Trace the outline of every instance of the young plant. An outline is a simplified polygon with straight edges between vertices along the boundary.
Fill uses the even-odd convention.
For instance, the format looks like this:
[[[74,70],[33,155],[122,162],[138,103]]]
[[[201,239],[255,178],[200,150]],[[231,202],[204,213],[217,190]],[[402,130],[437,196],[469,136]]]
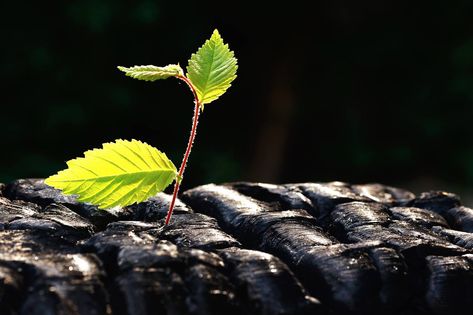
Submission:
[[[233,53],[223,41],[218,31],[214,30],[213,34],[196,53],[192,55],[188,63],[186,76],[179,64],[171,64],[164,67],[151,66],[117,67],[128,76],[139,80],[152,81],[174,77],[185,82],[192,92],[194,97],[194,114],[192,126],[186,150],[179,171],[164,153],[149,145],[137,140],[128,141],[119,139],[114,142],[103,144],[103,148],[86,151],[83,156],[67,162],[68,168],[46,179],[45,183],[55,188],[62,190],[64,194],[77,195],[79,201],[88,202],[96,205],[101,209],[109,209],[116,206],[125,206],[143,201],[163,190],[174,181],[175,182],[172,200],[170,204],[165,223],[169,223],[187,163],[195,138],[200,113],[204,111],[204,105],[212,102],[224,94],[236,77],[237,61]]]

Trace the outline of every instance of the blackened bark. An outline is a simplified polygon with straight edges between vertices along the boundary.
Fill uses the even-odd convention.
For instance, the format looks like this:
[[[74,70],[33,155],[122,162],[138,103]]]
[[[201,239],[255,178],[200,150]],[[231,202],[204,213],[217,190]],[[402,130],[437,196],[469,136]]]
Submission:
[[[164,219],[170,200],[169,196],[161,193],[142,203],[109,212],[100,211],[96,207],[78,202],[45,185],[40,179],[27,179],[0,186],[0,314],[117,314],[121,315],[172,314],[279,315],[288,314],[468,314],[473,298],[473,210],[462,206],[458,197],[447,192],[427,192],[417,197],[408,191],[378,184],[354,185],[338,182],[277,185],[244,182],[221,185],[205,185],[183,192],[170,225],[164,225]]]

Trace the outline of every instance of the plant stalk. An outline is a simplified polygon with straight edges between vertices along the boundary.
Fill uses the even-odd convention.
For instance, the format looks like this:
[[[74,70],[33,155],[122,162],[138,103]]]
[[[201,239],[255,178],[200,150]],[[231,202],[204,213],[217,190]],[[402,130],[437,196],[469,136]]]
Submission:
[[[189,87],[193,93],[195,106],[194,109],[194,114],[191,132],[189,138],[187,146],[178,174],[174,187],[172,199],[166,216],[165,225],[169,224],[174,208],[176,199],[179,191],[180,184],[183,178],[183,176],[192,147],[195,139],[198,121],[200,114],[200,109],[201,105],[197,96],[196,90],[188,78],[184,76],[177,76],[177,78],[185,82]]]

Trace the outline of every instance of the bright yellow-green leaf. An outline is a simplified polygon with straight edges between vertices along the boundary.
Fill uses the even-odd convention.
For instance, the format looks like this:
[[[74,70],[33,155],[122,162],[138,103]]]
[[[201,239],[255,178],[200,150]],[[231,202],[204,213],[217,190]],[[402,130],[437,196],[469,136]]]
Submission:
[[[224,43],[218,31],[215,29],[212,35],[196,53],[192,55],[187,68],[187,76],[195,87],[199,101],[202,105],[210,103],[218,98],[231,86],[231,82],[236,78],[237,64],[237,60],[234,56],[234,52],[229,49],[227,44]]]
[[[171,64],[164,67],[159,67],[151,65],[137,66],[132,67],[128,68],[120,66],[116,67],[122,71],[128,76],[139,80],[150,81],[155,81],[159,79],[166,79],[170,77],[180,76],[184,76],[182,68],[179,65]]]
[[[55,188],[62,190],[64,194],[78,195],[78,200],[94,204],[103,209],[111,208],[117,206],[124,206],[143,201],[148,198],[165,189],[177,176],[176,168],[166,155],[148,144],[135,140],[128,141],[119,139],[114,142],[103,144],[103,149],[95,149],[85,152],[83,157],[77,158],[67,162],[68,168],[46,179],[45,183]]]

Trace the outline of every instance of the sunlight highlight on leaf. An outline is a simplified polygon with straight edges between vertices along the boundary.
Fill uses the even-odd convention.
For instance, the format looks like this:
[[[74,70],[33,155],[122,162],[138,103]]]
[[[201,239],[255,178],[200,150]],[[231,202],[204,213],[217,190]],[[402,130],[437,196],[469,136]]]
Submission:
[[[128,141],[119,139],[114,142],[103,144],[103,148],[86,151],[82,157],[67,161],[68,168],[46,179],[45,183],[55,188],[62,190],[65,195],[79,195],[78,200],[98,205],[101,210],[118,206],[124,206],[143,201],[148,198],[165,189],[177,176],[176,168],[166,155],[148,144],[135,140]]]
[[[187,76],[195,87],[199,101],[202,105],[207,104],[219,98],[231,86],[231,82],[236,78],[236,72],[238,67],[237,60],[234,56],[234,52],[228,48],[228,44],[224,44],[223,40],[216,29],[212,35],[196,53],[192,55],[187,68]]]
[[[127,76],[140,80],[149,81],[155,81],[159,79],[166,79],[170,77],[183,76],[183,69],[179,65],[171,64],[164,67],[159,67],[151,65],[137,66],[131,67],[129,68],[120,66],[116,67],[121,71],[125,72]]]

